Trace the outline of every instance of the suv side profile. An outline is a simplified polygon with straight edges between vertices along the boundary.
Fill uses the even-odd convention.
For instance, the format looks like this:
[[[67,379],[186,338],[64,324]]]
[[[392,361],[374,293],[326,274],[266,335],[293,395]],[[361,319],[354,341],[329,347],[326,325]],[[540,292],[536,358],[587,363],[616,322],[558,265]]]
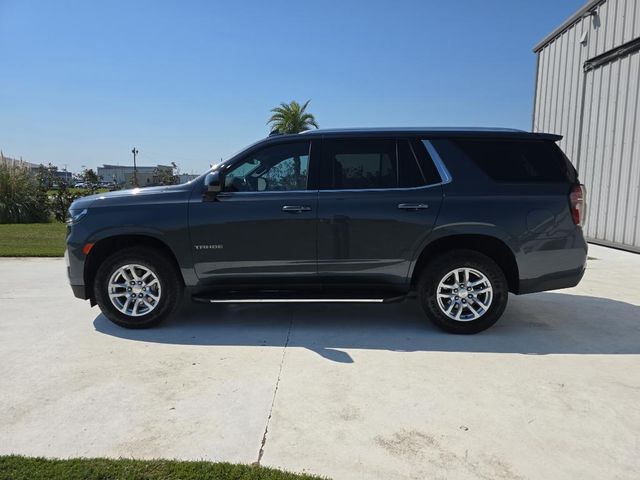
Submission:
[[[75,296],[99,305],[106,318],[126,328],[152,327],[173,313],[186,290],[193,300],[210,303],[261,302],[393,302],[416,296],[428,318],[447,332],[467,334],[479,332],[493,325],[505,311],[509,293],[521,294],[576,286],[584,274],[587,250],[580,223],[584,217],[584,191],[574,167],[556,144],[560,136],[503,129],[355,129],[347,130],[317,130],[294,135],[275,135],[256,143],[187,184],[111,192],[77,199],[70,208],[66,255],[69,279]]]

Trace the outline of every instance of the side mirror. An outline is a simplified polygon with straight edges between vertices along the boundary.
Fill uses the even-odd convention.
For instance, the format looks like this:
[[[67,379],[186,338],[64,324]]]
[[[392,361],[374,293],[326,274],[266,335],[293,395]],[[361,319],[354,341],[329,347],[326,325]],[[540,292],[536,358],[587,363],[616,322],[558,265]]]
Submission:
[[[222,183],[220,173],[220,171],[210,172],[210,173],[206,175],[205,180],[205,184],[208,193],[213,194],[219,193],[222,189]]]

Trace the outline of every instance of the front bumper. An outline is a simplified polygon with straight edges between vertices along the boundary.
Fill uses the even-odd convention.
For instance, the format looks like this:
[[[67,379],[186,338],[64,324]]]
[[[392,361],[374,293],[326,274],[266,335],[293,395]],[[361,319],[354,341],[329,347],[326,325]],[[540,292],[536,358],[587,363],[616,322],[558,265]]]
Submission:
[[[64,255],[67,273],[67,277],[75,297],[85,299],[89,299],[89,293],[85,283],[84,272],[86,257],[82,251],[82,247],[86,244],[86,234],[82,231],[79,232],[75,225],[68,227],[66,243],[66,247]]]
[[[78,298],[85,300],[89,299],[89,297],[85,285],[71,285],[71,288],[75,297]]]

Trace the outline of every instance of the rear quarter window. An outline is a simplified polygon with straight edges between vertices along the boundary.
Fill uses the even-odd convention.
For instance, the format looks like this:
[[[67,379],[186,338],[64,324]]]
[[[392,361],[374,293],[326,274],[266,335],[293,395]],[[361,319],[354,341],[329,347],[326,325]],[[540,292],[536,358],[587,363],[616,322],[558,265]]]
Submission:
[[[504,140],[458,139],[453,142],[481,169],[494,180],[499,182],[520,183],[545,182],[569,182],[574,183],[578,180],[575,170],[558,146],[554,142],[543,140]]]

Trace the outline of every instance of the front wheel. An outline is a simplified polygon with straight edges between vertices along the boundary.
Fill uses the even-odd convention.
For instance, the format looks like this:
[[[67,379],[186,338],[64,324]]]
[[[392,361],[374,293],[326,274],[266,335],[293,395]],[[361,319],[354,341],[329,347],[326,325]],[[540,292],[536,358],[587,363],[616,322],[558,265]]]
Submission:
[[[476,251],[460,249],[448,252],[426,265],[418,284],[418,296],[423,309],[432,322],[445,331],[458,334],[472,334],[485,330],[497,322],[506,308],[508,296],[508,285],[503,271],[492,259]]]
[[[114,323],[126,328],[147,328],[158,324],[174,311],[182,298],[183,285],[176,268],[170,260],[159,251],[153,249],[134,247],[115,252],[104,260],[98,269],[94,282],[94,293],[96,301],[104,315]]]

